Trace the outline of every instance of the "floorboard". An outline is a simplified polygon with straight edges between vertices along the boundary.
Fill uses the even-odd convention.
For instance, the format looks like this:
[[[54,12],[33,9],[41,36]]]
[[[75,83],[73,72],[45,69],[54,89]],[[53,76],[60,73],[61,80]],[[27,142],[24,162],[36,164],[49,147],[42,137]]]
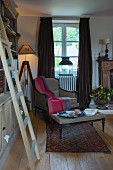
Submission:
[[[113,170],[113,115],[111,118],[111,116],[106,118],[105,130],[104,134],[102,131],[101,122],[96,122],[95,121],[94,126],[100,136],[105,142],[108,146],[111,151],[111,154],[97,153],[55,153],[53,152],[49,153],[45,152],[46,146],[46,125],[45,121],[41,119],[38,115],[34,116],[32,112],[31,117],[31,118],[34,130],[39,147],[40,153],[41,158],[40,161],[36,161],[36,169],[39,170],[107,170],[105,169]],[[27,158],[23,143],[22,140],[20,132],[14,144],[9,156],[4,167],[4,170],[29,170],[29,167]]]

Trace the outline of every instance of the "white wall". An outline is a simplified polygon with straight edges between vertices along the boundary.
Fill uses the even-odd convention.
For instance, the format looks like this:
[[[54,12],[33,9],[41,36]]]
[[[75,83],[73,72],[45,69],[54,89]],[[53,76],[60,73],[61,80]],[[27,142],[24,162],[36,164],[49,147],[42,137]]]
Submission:
[[[113,48],[113,16],[110,17],[106,16],[97,16],[95,17],[91,17],[90,20],[90,24],[91,40],[92,50],[93,68],[93,87],[96,86],[98,86],[98,64],[96,61],[99,51],[100,53],[101,46],[99,43],[99,39],[108,38],[110,38],[111,42],[112,43],[108,45],[109,52],[108,54],[110,58],[113,58],[112,54]],[[19,46],[23,45],[24,44],[29,44],[34,50],[37,54],[38,40],[39,21],[39,17],[33,16],[23,16],[22,18],[22,16],[18,18],[18,31],[21,35],[21,37],[19,41]],[[37,75],[38,59],[37,55],[33,56],[32,54],[32,57],[29,58],[31,68],[33,76],[34,77],[38,76]],[[21,66],[22,59],[19,55],[19,69]]]
[[[101,16],[99,17],[91,17],[90,20],[90,27],[91,39],[92,51],[93,67],[93,86],[98,86],[98,63],[96,61],[97,58],[101,48],[101,45],[99,43],[99,39],[108,38],[110,38],[111,42],[112,43],[108,45],[109,52],[108,53],[109,58],[113,58],[112,54],[113,48],[113,16],[109,17]],[[104,47],[105,49],[105,44]]]
[[[21,35],[20,39],[19,40],[19,48],[23,45],[27,44],[31,46],[36,53],[36,55],[31,54],[27,55],[26,56],[26,60],[29,61],[30,66],[33,78],[37,77],[38,60],[37,52],[38,40],[38,33],[39,27],[38,29],[39,23],[38,25],[39,19],[39,18],[35,16],[19,16],[18,19],[18,31]],[[34,100],[33,99],[31,87],[32,86],[30,80],[28,76],[28,94],[27,96],[30,101]],[[18,55],[18,57],[19,71],[20,71],[22,63],[25,59],[25,55]],[[24,72],[22,75],[21,82],[23,86],[22,86],[24,90],[24,80],[25,82],[24,76],[25,78]]]

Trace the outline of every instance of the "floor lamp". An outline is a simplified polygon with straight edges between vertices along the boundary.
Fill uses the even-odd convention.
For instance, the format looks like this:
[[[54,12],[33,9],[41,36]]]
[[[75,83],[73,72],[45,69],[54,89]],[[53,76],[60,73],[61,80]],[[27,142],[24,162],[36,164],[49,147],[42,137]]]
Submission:
[[[25,57],[25,59],[22,63],[22,64],[19,75],[19,80],[21,80],[22,73],[24,73],[25,85],[24,83],[25,87],[25,98],[27,106],[28,104],[30,101],[29,101],[27,96],[28,88],[28,74],[29,72],[30,79],[33,87],[34,87],[34,83],[31,70],[30,68],[29,61],[26,61],[27,55],[28,54],[36,54],[32,48],[28,45],[23,45],[20,49],[18,53],[24,55]]]

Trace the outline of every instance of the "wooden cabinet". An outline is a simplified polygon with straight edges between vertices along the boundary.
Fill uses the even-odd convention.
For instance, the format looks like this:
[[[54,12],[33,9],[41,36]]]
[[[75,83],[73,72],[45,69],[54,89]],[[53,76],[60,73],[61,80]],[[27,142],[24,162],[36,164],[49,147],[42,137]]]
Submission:
[[[0,97],[0,169],[2,169],[5,163],[7,157],[9,153],[13,143],[17,135],[18,131],[18,125],[16,116],[12,102],[11,98],[10,93],[5,93],[7,94],[1,94]]]
[[[18,132],[18,124],[16,116],[12,102],[11,95],[10,97],[10,92],[7,92],[6,88],[7,86],[4,72],[1,61],[0,59],[0,169],[2,169],[4,165],[11,148]],[[9,40],[11,45],[11,49],[16,65],[18,65],[18,56],[17,58],[18,52],[17,53],[18,46],[18,39],[20,35],[19,34],[17,31],[17,18],[18,14],[15,9],[12,3],[11,4],[12,0],[0,0],[0,14],[4,23],[5,28],[7,36]],[[8,64],[10,64],[8,58],[7,52],[6,51],[6,56]],[[1,30],[0,31],[0,35],[2,35]]]
[[[2,18],[3,19],[5,28],[6,28],[6,32],[10,42],[11,42],[11,47],[14,58],[17,58],[18,41],[18,39],[20,35],[17,31],[17,18],[18,14],[14,7],[14,6],[11,2],[11,0],[1,0],[0,5],[0,10]]]
[[[105,87],[112,87],[112,82],[110,81],[112,81],[111,77],[113,76],[113,60],[99,60],[97,61],[98,63],[99,77],[99,85],[103,85]]]

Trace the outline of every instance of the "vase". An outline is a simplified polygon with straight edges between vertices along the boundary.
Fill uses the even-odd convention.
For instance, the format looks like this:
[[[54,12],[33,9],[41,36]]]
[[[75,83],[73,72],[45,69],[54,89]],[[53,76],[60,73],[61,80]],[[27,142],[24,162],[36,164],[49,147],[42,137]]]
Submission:
[[[106,105],[107,103],[108,105],[108,99],[96,99],[95,101],[97,105],[102,106]]]
[[[95,102],[94,99],[91,99],[89,106],[89,108],[93,108],[92,109],[96,108]]]

